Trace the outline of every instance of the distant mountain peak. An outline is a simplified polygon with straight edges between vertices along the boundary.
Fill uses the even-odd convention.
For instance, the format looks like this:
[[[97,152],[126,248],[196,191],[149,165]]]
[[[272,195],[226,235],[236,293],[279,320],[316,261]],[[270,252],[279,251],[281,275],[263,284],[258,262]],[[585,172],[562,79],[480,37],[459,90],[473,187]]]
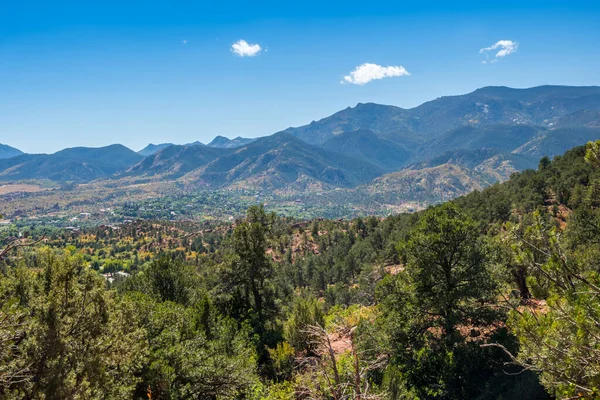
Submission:
[[[151,143],[146,146],[146,147],[139,151],[138,150],[138,154],[143,155],[141,156],[147,157],[156,153],[162,150],[163,149],[173,145],[172,143],[168,143],[156,144]]]
[[[2,144],[0,144],[0,159],[3,159],[15,157],[24,154],[21,150],[15,148],[8,145]]]
[[[232,141],[228,138],[220,135],[217,135],[208,145],[208,146],[213,147],[218,147],[229,143]]]
[[[372,102],[368,102],[364,103],[360,102],[353,108],[348,106],[348,109],[363,110],[376,110],[380,109],[385,110],[390,109],[403,110],[402,108],[397,106],[391,105],[381,104]]]
[[[220,135],[217,135],[207,146],[211,147],[220,148],[234,148],[241,147],[254,141],[256,139],[244,138],[239,136],[233,139],[228,138]]]
[[[371,102],[367,102],[363,103],[364,102],[360,102],[358,103],[357,103],[356,107],[384,107],[386,106],[378,103]]]

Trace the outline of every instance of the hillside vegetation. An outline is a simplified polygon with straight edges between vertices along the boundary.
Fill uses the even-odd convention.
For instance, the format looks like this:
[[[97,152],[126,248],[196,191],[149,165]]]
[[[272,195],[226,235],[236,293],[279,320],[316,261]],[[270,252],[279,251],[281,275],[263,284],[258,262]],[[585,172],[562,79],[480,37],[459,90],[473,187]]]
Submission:
[[[199,398],[216,399],[508,399],[597,398],[599,385],[600,289],[598,257],[600,250],[600,141],[573,149],[555,159],[541,158],[538,169],[514,174],[506,181],[417,213],[343,220],[297,220],[269,213],[260,205],[250,207],[244,217],[230,223],[180,223],[140,220],[117,226],[101,226],[73,232],[47,226],[20,233],[10,228],[2,233],[10,244],[1,253],[0,288],[0,397],[22,399],[106,398],[167,399]]]

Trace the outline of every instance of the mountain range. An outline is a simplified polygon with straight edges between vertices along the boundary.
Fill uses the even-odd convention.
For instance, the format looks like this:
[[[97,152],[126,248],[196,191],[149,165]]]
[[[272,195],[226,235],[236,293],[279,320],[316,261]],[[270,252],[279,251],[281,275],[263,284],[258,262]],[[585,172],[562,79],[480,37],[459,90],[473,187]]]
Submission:
[[[223,136],[216,136],[210,143],[205,146],[216,148],[232,148],[241,147],[254,141],[256,139],[238,137],[231,139],[227,138]],[[171,143],[153,144],[151,143],[137,153],[145,157],[150,156],[157,153],[162,150],[170,146],[174,146],[176,144]],[[203,143],[196,141],[197,142],[189,143],[182,146],[190,146],[203,145]]]
[[[68,182],[83,183],[96,179],[108,177],[141,161],[144,157],[120,144],[97,148],[76,147],[62,150],[53,154],[23,154],[10,158],[0,159],[0,181],[11,181],[33,179],[47,179],[60,182]]]
[[[504,87],[485,87],[465,95],[441,97],[411,109],[369,103],[356,105],[304,126],[291,128],[257,139],[217,137],[207,145],[198,142],[182,145],[169,143],[150,145],[136,153],[118,144],[97,149],[83,148],[66,149],[50,155],[30,155],[0,144],[0,181],[43,179],[80,183],[102,178],[116,180],[126,177],[145,179],[175,181],[197,188],[255,188],[301,192],[342,189],[378,194],[387,201],[402,194],[406,186],[421,187],[432,196],[444,199],[456,191],[476,189],[507,178],[515,171],[536,167],[540,157],[557,155],[572,147],[600,138],[600,87],[541,86],[527,89],[515,89]]]

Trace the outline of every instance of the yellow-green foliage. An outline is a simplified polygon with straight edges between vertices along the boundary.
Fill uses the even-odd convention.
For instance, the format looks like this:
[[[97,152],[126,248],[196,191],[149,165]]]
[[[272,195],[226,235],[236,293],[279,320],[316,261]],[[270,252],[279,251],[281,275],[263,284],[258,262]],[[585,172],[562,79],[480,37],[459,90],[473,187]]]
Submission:
[[[324,318],[323,305],[317,299],[308,297],[297,297],[290,311],[290,315],[284,325],[284,337],[296,350],[309,353],[314,352],[313,338],[307,331],[310,326],[323,326],[324,322]]]
[[[593,142],[589,142],[586,147],[586,149],[585,160],[590,163],[596,166],[600,166],[600,140]]]
[[[284,341],[285,342],[278,343],[274,349],[268,349],[269,354],[273,367],[278,378],[283,379],[287,379],[292,376],[293,370],[294,369],[295,355],[296,351],[288,342]]]
[[[333,306],[329,311],[325,317],[325,328],[329,333],[340,328],[350,328],[358,326],[361,322],[366,321],[373,322],[377,315],[377,306],[366,306],[358,304],[354,304],[347,307],[339,305]]]
[[[294,383],[290,381],[286,381],[279,383],[273,383],[266,385],[262,384],[258,384],[254,386],[252,392],[248,395],[249,400],[292,400],[296,398],[295,394]]]

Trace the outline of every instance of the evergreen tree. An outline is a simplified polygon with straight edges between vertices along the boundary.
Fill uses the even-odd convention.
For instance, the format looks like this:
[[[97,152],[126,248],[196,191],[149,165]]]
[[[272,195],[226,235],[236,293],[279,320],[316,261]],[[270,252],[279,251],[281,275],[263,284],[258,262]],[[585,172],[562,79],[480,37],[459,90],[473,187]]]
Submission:
[[[277,314],[277,305],[275,300],[274,267],[272,262],[267,255],[268,238],[275,218],[275,214],[267,214],[262,205],[249,207],[245,220],[239,221],[233,233],[232,240],[232,246],[233,254],[225,264],[221,272],[220,293],[227,312],[241,322],[249,322],[258,338],[257,345],[257,350],[263,361],[267,357],[266,346],[273,347],[279,330],[275,324],[275,318]]]
[[[114,297],[116,293],[107,291],[102,277],[84,265],[82,258],[66,253],[57,255],[47,249],[38,255],[38,263],[44,269],[35,271],[22,267],[15,268],[1,283],[1,304],[19,304],[21,327],[19,338],[12,344],[12,355],[18,366],[23,367],[20,380],[6,383],[0,381],[0,397],[51,400],[80,398],[93,399],[130,399],[137,381],[138,369],[146,354],[146,344],[142,330],[136,327],[136,311],[129,302]]]
[[[503,374],[501,364],[493,358],[494,351],[479,347],[488,339],[482,332],[500,317],[493,308],[495,284],[489,271],[485,244],[479,234],[475,224],[453,205],[449,203],[427,211],[408,236],[408,240],[399,246],[405,269],[396,276],[386,278],[377,290],[382,302],[383,318],[380,322],[387,333],[392,354],[392,368],[397,368],[408,386],[421,398],[461,399],[468,398],[490,398],[493,387],[492,381]],[[501,329],[497,334],[502,335]]]

